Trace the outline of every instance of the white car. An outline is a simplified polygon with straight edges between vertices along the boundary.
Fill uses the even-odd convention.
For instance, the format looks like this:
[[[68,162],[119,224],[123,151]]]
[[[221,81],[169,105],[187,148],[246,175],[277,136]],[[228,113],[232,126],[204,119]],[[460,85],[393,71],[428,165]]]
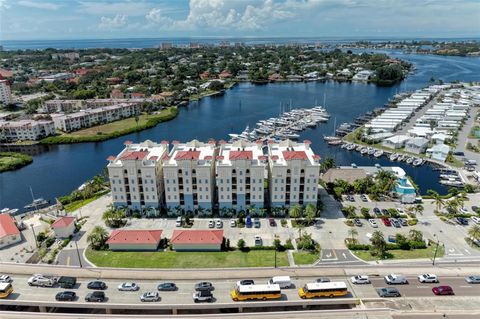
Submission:
[[[255,246],[262,246],[262,244],[263,242],[261,237],[259,236],[255,236]]]
[[[230,227],[236,227],[236,223],[237,224],[235,219],[230,219]]]
[[[439,282],[438,277],[434,274],[422,274],[417,277],[419,282],[424,283],[437,283]]]
[[[223,220],[217,219],[215,224],[216,226],[216,228],[222,228],[223,226],[223,222],[221,221]]]
[[[13,280],[10,276],[6,275],[0,275],[0,283],[11,283]]]
[[[124,282],[118,286],[118,290],[121,291],[135,291],[139,290],[140,287],[135,283],[131,282]]]
[[[373,228],[378,228],[378,225],[376,221],[374,220],[376,219],[369,219],[368,221]]]
[[[210,228],[214,228],[215,227],[215,223],[213,219],[211,219],[210,221],[209,219],[208,226]]]
[[[460,213],[465,214],[471,214],[471,212],[469,212],[466,208],[462,207],[459,209]]]
[[[183,219],[180,215],[178,218],[177,216],[176,223],[176,227],[181,227],[183,223]]]
[[[159,296],[158,292],[146,292],[140,296],[140,300],[143,302],[155,302],[160,300],[160,296]]]
[[[366,275],[358,275],[356,276],[352,276],[351,278],[351,282],[354,284],[369,284],[371,283],[368,276]]]
[[[476,216],[472,216],[471,219],[472,221],[478,224],[480,224],[480,218]]]

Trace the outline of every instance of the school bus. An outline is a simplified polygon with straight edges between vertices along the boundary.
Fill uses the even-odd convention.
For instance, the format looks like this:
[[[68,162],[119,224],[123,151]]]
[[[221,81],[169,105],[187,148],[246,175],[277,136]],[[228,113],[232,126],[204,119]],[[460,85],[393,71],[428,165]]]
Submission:
[[[231,292],[231,297],[233,301],[258,300],[277,299],[281,298],[281,290],[279,284],[261,284],[257,285],[242,285],[238,286],[233,290]]]
[[[3,298],[7,298],[13,291],[13,288],[11,284],[12,283],[0,283],[0,298],[5,299]]]
[[[327,282],[325,283],[308,283],[299,289],[298,292],[299,295],[302,299],[306,299],[322,297],[328,297],[332,298],[333,297],[344,296],[348,294],[347,285],[343,282]]]

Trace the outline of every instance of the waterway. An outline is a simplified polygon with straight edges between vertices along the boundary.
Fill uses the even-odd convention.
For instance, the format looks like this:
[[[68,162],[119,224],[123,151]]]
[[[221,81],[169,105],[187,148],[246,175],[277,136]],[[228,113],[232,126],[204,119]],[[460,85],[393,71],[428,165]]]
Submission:
[[[334,157],[338,165],[373,165],[377,163],[383,166],[399,165],[410,175],[424,193],[429,189],[434,189],[444,194],[448,189],[438,183],[438,174],[426,165],[415,168],[405,164],[391,163],[385,158],[376,159],[362,156],[356,152],[348,152],[336,147],[331,147],[324,143],[322,136],[334,132],[334,118],[338,124],[347,122],[373,108],[383,105],[397,92],[416,89],[428,85],[431,77],[445,81],[478,81],[480,72],[480,58],[447,57],[424,55],[407,55],[400,52],[388,52],[391,56],[408,60],[414,63],[417,71],[404,82],[392,87],[378,87],[374,85],[362,83],[314,82],[280,83],[263,85],[239,84],[219,97],[207,97],[198,102],[193,102],[181,109],[177,118],[147,130],[103,142],[82,144],[51,146],[46,150],[35,150],[34,163],[19,170],[0,174],[0,207],[20,208],[31,201],[30,185],[36,197],[52,199],[68,193],[105,168],[107,156],[119,154],[126,139],[137,142],[149,139],[156,141],[167,140],[187,141],[192,139],[207,140],[211,138],[218,140],[228,138],[228,133],[242,131],[246,125],[252,126],[259,120],[278,115],[280,110],[280,104],[296,107],[311,107],[317,102],[322,105],[324,93],[326,97],[326,107],[331,116],[330,121],[315,128],[305,131],[301,135],[300,140],[309,139],[315,152],[322,157]]]

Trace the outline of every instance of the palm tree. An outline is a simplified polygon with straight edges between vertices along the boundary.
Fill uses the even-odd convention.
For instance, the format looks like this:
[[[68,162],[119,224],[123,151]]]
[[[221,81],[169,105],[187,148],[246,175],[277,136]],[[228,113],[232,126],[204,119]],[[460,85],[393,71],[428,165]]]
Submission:
[[[331,168],[334,168],[336,166],[334,158],[328,157],[320,164],[320,170],[321,172],[325,172]]]
[[[469,228],[468,233],[469,237],[473,240],[476,241],[480,240],[480,225],[476,224]]]
[[[310,225],[314,220],[317,216],[317,210],[315,206],[312,204],[310,203],[306,206],[305,211],[305,218],[307,222],[308,225]]]
[[[370,240],[372,244],[372,249],[374,253],[382,258],[385,254],[386,248],[386,242],[384,238],[384,234],[380,231],[374,231]]]
[[[108,234],[107,232],[103,227],[99,226],[95,226],[91,233],[87,236],[87,241],[91,247],[95,250],[97,250],[101,248],[105,245],[105,243],[108,238]]]
[[[358,231],[354,228],[350,228],[348,231],[349,237],[350,235],[351,241],[352,243],[356,243],[357,242],[356,237],[357,235],[358,237]]]
[[[422,241],[423,239],[423,235],[421,231],[415,229],[411,229],[409,232],[409,239],[412,241]]]
[[[290,217],[295,219],[298,223],[298,219],[302,216],[302,206],[298,204],[295,204],[295,205],[291,207],[289,211],[289,215]]]
[[[414,211],[418,214],[422,215],[423,214],[424,208],[421,204],[418,204],[414,206]]]
[[[428,190],[427,192],[432,198],[435,204],[436,209],[439,211],[444,207],[445,203],[441,195],[437,192],[433,190]]]

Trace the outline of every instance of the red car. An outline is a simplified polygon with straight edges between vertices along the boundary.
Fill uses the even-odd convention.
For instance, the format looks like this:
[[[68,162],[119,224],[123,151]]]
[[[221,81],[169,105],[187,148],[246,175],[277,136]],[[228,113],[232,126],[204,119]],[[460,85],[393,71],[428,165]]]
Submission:
[[[437,286],[439,287],[434,287],[432,288],[432,292],[436,295],[454,295],[453,289],[449,286]]]
[[[276,226],[276,223],[274,219],[273,218],[269,218],[269,225],[273,227],[274,226]]]
[[[384,217],[383,219],[382,217],[382,222],[383,222],[385,226],[390,227],[391,225],[391,220],[390,222],[389,218]]]

